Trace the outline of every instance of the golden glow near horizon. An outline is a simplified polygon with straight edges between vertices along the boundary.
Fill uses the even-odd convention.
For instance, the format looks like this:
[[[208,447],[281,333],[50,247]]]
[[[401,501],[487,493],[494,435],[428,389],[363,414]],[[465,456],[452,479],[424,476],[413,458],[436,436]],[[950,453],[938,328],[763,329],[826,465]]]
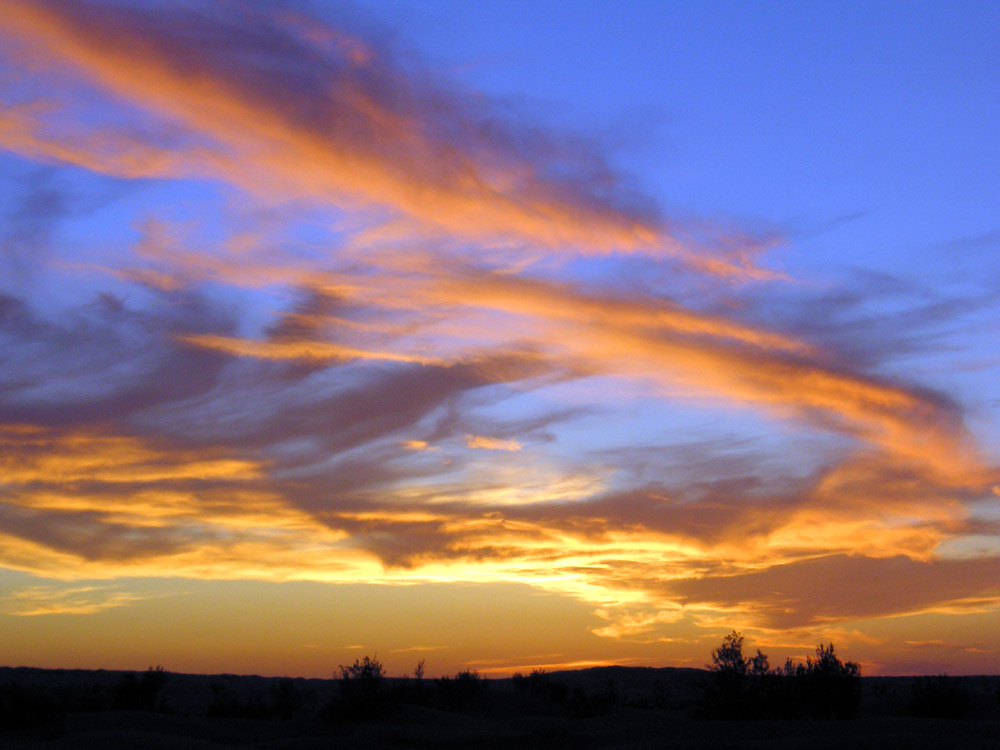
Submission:
[[[634,197],[627,179],[610,172],[598,143],[582,138],[567,150],[558,132],[505,114],[505,108],[420,65],[352,22],[252,4],[175,10],[167,4],[0,0],[0,39],[4,39],[0,147],[11,164],[43,165],[110,204],[53,237],[59,248],[22,261],[23,290],[0,288],[0,606],[9,663],[109,667],[156,660],[175,670],[323,674],[365,649],[403,673],[425,653],[434,674],[470,665],[487,674],[614,663],[703,665],[720,634],[737,627],[778,656],[800,656],[829,639],[871,671],[1000,671],[999,474],[995,426],[927,366],[907,367],[922,329],[898,340],[855,324],[856,306],[877,317],[884,301],[861,284],[830,294],[834,281],[788,272],[767,254],[781,239],[662,213]],[[247,626],[217,652],[211,639],[235,621]],[[129,198],[105,199],[110,184],[136,188]],[[155,632],[157,652],[143,654],[140,633]],[[254,610],[257,601],[283,610],[265,618]]]

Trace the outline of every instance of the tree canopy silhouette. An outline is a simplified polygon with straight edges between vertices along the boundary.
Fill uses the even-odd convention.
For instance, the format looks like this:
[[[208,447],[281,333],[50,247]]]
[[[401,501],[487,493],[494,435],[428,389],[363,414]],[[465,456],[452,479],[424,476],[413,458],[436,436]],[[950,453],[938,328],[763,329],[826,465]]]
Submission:
[[[742,651],[744,636],[735,630],[724,637],[722,644],[711,652],[713,664],[710,669],[718,675],[729,676],[742,676],[746,674],[748,669],[748,662],[743,656]]]
[[[807,657],[806,663],[795,664],[789,659],[782,668],[770,669],[768,656],[758,649],[756,655],[748,658],[743,655],[744,636],[735,630],[723,637],[721,645],[711,651],[712,664],[707,666],[714,676],[702,712],[706,717],[726,719],[787,718],[849,718],[856,715],[860,701],[860,666],[854,662],[843,662],[836,654],[833,644],[818,644],[814,656]]]

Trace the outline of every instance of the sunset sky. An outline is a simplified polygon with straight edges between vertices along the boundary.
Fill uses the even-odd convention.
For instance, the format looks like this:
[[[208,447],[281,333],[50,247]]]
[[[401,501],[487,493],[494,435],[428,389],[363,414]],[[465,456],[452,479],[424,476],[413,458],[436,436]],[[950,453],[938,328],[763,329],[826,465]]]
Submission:
[[[1000,672],[1000,3],[398,1],[390,2],[0,0],[0,664],[320,676],[369,653],[400,675],[425,658],[428,676],[473,668],[490,675],[601,664],[703,666],[725,633],[737,628],[777,664],[831,640],[867,674]]]

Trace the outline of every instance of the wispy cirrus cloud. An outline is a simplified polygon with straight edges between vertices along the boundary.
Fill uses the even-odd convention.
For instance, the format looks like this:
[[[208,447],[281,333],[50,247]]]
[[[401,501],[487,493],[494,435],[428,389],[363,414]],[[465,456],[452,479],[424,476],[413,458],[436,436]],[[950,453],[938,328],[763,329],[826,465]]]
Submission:
[[[122,591],[110,586],[83,586],[71,588],[36,586],[14,592],[8,596],[6,612],[18,616],[29,617],[51,615],[90,615],[107,609],[129,605],[147,598],[143,595]]]
[[[965,432],[959,407],[940,392],[858,371],[833,363],[833,352],[819,352],[793,337],[687,310],[654,299],[597,297],[538,279],[517,278],[488,272],[422,276],[411,264],[409,275],[378,275],[348,289],[345,279],[327,278],[332,294],[366,306],[374,304],[375,290],[392,290],[390,306],[420,312],[430,336],[485,345],[495,330],[503,336],[492,345],[525,348],[550,356],[553,368],[567,365],[582,372],[642,378],[705,396],[720,397],[852,435],[908,459],[931,464],[942,472],[981,472],[972,443]],[[226,343],[229,348],[266,357],[277,351],[305,360],[328,348],[332,355],[343,350],[315,339],[297,341]],[[190,343],[218,349],[219,340],[191,338]],[[358,345],[356,356],[378,358],[378,354]]]
[[[410,221],[410,232],[457,235],[476,241],[529,243],[583,252],[638,251],[677,257],[703,272],[732,277],[772,278],[777,275],[753,265],[750,252],[716,253],[688,246],[654,210],[638,206],[594,151],[566,151],[556,138],[505,123],[496,110],[477,107],[394,53],[302,15],[275,14],[262,5],[229,3],[164,9],[107,2],[72,3],[50,0],[5,6],[3,27],[19,41],[21,55],[53,57],[114,95],[169,118],[191,132],[180,151],[127,132],[92,131],[87,137],[61,136],[32,108],[9,110],[0,129],[6,148],[126,177],[218,176],[257,193],[318,196],[346,205],[363,204],[400,213]]]

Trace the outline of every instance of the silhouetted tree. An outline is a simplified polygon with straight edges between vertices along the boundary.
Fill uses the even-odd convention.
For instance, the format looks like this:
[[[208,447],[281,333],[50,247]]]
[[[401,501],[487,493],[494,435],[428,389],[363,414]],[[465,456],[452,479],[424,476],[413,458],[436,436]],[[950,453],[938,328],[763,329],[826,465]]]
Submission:
[[[424,705],[426,698],[424,679],[425,669],[425,659],[420,659],[414,669],[413,674],[415,679],[411,689],[408,682],[408,679],[403,681],[407,683],[405,687],[405,698],[403,702],[407,702],[419,705]]]
[[[722,644],[711,652],[713,664],[708,668],[715,673],[727,677],[735,676],[740,677],[746,675],[748,668],[748,661],[743,657],[742,650],[744,636],[735,630],[723,638]]]
[[[711,652],[712,664],[707,666],[713,675],[702,713],[709,718],[733,719],[782,718],[849,718],[856,715],[860,702],[860,667],[854,662],[842,662],[836,655],[833,644],[816,646],[815,657],[808,657],[806,663],[796,665],[788,658],[782,668],[771,670],[767,655],[758,649],[754,658],[743,657],[743,636],[736,630],[724,637],[722,644]]]
[[[815,649],[815,658],[808,657],[803,674],[797,671],[796,676],[802,683],[802,694],[808,713],[814,718],[851,718],[856,716],[860,703],[861,692],[860,667],[856,662],[843,662],[836,656],[833,642],[828,645],[820,644]]]
[[[764,654],[758,649],[756,654],[749,662],[749,673],[754,676],[764,676],[770,674],[769,660],[766,654]]]
[[[742,719],[751,718],[747,675],[752,662],[743,656],[744,635],[735,630],[723,637],[723,643],[711,652],[712,664],[707,666],[713,677],[712,685],[708,690],[705,711],[708,717],[724,719]]]

